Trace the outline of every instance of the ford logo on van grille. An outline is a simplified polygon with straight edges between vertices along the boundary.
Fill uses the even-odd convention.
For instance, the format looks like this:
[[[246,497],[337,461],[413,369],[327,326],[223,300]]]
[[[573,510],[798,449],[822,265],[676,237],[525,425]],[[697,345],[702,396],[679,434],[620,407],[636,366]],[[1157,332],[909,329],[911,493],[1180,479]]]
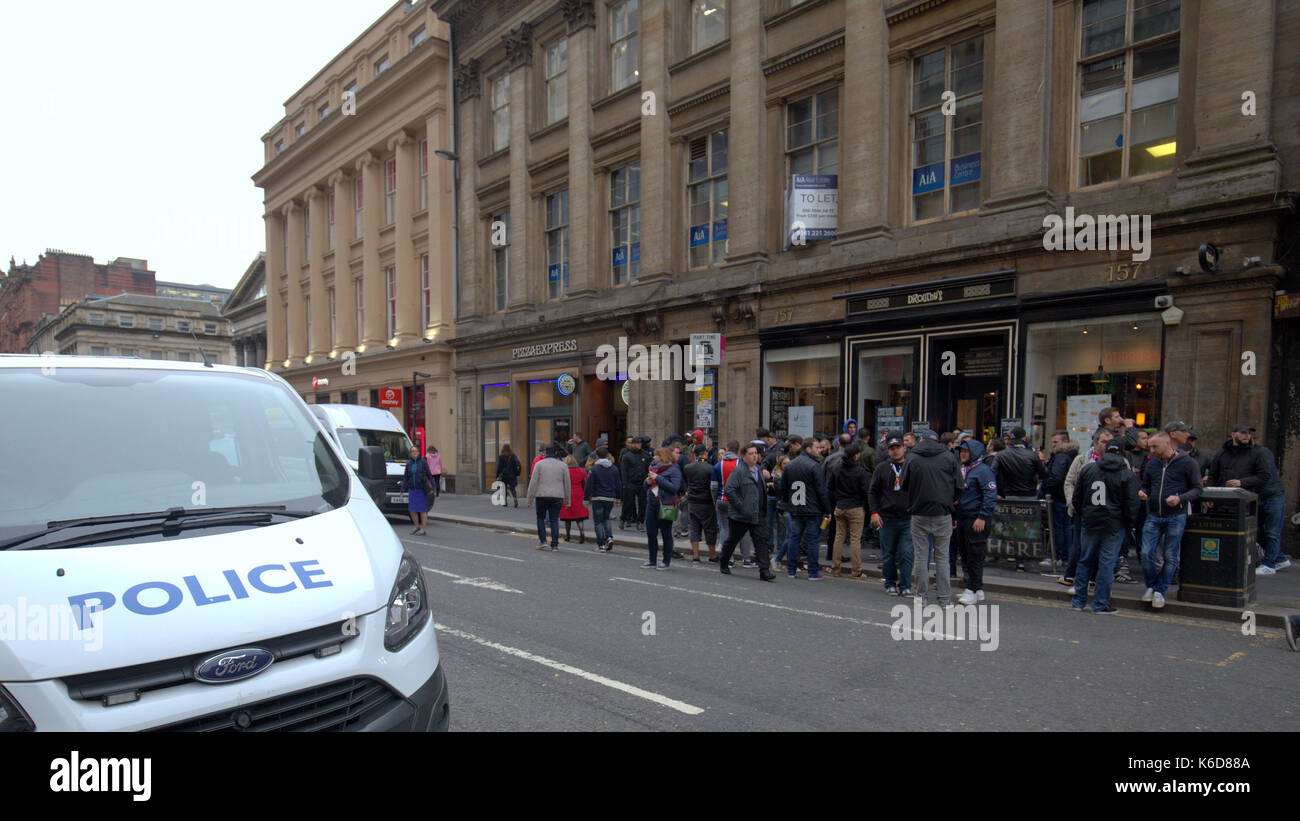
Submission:
[[[200,661],[196,666],[194,672],[195,678],[201,682],[217,684],[227,683],[247,678],[257,674],[269,667],[274,659],[272,653],[259,648],[242,648],[222,652]]]

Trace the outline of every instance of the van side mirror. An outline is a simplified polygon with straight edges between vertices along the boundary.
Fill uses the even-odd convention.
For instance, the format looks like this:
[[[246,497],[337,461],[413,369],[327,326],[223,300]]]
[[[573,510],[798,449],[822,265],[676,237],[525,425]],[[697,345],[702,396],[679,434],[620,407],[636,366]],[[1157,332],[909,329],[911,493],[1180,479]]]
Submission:
[[[363,446],[359,448],[358,461],[358,475],[364,479],[374,479],[385,480],[387,475],[383,448],[379,446]]]

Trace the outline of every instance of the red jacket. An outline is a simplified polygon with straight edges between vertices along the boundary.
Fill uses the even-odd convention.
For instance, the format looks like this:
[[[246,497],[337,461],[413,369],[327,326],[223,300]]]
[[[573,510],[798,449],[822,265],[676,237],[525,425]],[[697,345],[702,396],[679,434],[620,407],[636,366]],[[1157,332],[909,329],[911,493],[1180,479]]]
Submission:
[[[559,514],[560,519],[573,520],[588,518],[590,514],[584,503],[584,488],[588,473],[584,468],[570,466],[569,469],[571,488],[571,494],[567,504],[562,508]]]

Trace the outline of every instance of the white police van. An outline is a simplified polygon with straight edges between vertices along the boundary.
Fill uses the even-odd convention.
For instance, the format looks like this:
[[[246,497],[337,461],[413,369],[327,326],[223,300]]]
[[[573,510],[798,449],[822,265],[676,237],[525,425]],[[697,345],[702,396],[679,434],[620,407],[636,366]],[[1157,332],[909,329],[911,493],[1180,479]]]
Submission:
[[[424,577],[362,485],[383,481],[382,451],[362,448],[359,476],[287,382],[262,370],[122,358],[0,355],[0,730],[446,730],[450,713]]]
[[[401,487],[412,443],[404,429],[393,414],[386,409],[346,404],[314,404],[307,406],[341,447],[350,465],[357,470],[360,447],[375,446],[383,448],[386,467],[386,479],[382,494],[377,501],[384,512],[406,517],[408,509],[408,497]]]

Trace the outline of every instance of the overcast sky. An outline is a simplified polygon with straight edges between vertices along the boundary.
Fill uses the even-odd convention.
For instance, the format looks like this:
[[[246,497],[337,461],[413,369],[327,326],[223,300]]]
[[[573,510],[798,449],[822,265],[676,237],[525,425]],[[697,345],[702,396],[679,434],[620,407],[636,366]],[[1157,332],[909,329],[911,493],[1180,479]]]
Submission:
[[[0,58],[9,79],[0,108],[0,144],[7,162],[0,193],[0,267],[7,271],[10,256],[33,263],[47,247],[91,255],[99,264],[120,256],[146,258],[160,280],[233,287],[256,254],[264,249],[262,193],[249,179],[264,163],[261,136],[283,116],[283,102],[391,6],[392,0],[230,0],[215,4],[180,1],[0,0]]]

